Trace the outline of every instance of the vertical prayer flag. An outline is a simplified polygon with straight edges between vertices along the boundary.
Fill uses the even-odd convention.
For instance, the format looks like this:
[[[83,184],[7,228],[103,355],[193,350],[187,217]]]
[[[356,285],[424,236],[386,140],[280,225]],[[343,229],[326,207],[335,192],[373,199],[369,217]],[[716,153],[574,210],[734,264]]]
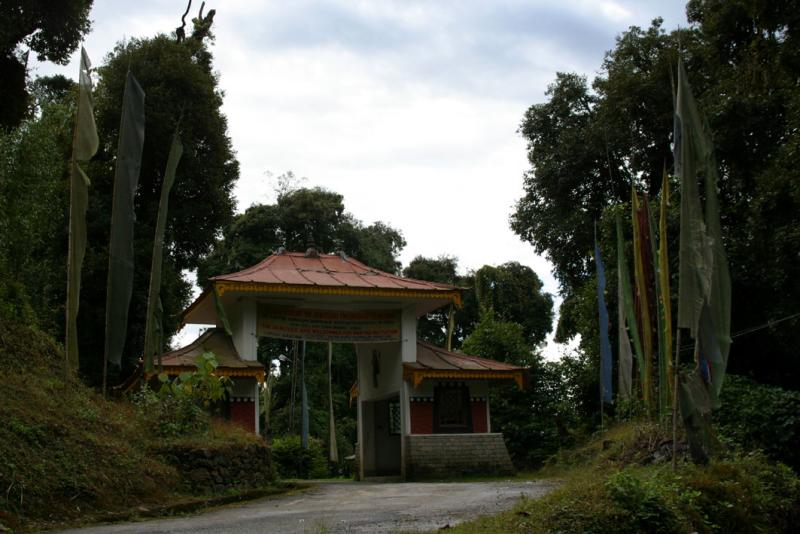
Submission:
[[[328,342],[328,363],[329,385],[329,458],[331,462],[335,463],[339,462],[338,450],[335,427],[334,412],[332,389],[332,359],[333,351],[332,342]]]
[[[632,391],[632,372],[633,356],[630,338],[626,326],[626,302],[630,304],[630,285],[624,251],[624,244],[621,219],[617,212],[616,219],[618,278],[617,288],[618,312],[618,388],[620,397],[624,399],[630,399]]]
[[[642,339],[644,365],[642,386],[644,402],[650,412],[653,408],[653,386],[652,382],[653,370],[653,351],[652,328],[650,308],[650,288],[651,270],[650,237],[648,221],[646,212],[641,208],[638,194],[632,188],[632,219],[634,248],[635,284],[635,300],[638,314],[639,330]]]
[[[97,151],[99,142],[93,111],[93,107],[91,71],[91,62],[84,48],[82,48],[79,75],[79,98],[76,121],[76,126],[73,147],[73,158],[77,161],[87,161],[93,157]]]
[[[302,340],[301,372],[301,447],[304,449],[308,449],[309,445],[309,411],[305,372],[305,361],[307,344],[306,340]]]
[[[599,245],[595,234],[595,246],[594,251],[597,276],[597,288],[599,319],[600,349],[600,356],[601,396],[603,403],[613,404],[611,347],[608,335],[609,319],[605,301],[605,288],[606,282],[605,271],[600,252]]]
[[[657,296],[659,308],[659,397],[662,410],[667,410],[671,405],[671,392],[673,388],[672,349],[672,325],[669,270],[667,230],[667,211],[670,199],[669,180],[665,167],[663,174],[659,211],[659,236],[657,290]]]
[[[678,316],[678,328],[688,328],[691,336],[697,339],[701,310],[710,293],[712,257],[701,205],[698,182],[698,173],[705,170],[699,161],[710,148],[705,146],[705,140],[700,134],[698,112],[687,83],[682,63],[678,64],[678,86],[676,106],[674,139],[676,172],[680,178],[681,187],[679,267]]]
[[[67,369],[77,369],[79,362],[77,334],[77,316],[79,308],[82,264],[85,255],[86,241],[86,214],[88,203],[88,193],[89,179],[81,168],[79,162],[89,161],[97,152],[99,141],[93,113],[92,84],[90,73],[91,63],[85,49],[81,48],[81,57],[79,75],[77,111],[70,166],[70,199],[66,317],[65,349],[66,365]]]
[[[618,248],[618,272],[619,282],[622,293],[622,302],[626,321],[630,334],[630,338],[633,344],[634,354],[636,358],[640,379],[640,383],[644,384],[644,358],[635,310],[631,284],[627,263],[624,251],[624,241],[621,215],[618,213],[616,217],[616,224]]]
[[[722,241],[717,193],[718,174],[711,140],[707,126],[701,117],[689,85],[683,63],[679,60],[675,126],[676,168],[681,181],[681,209],[680,266],[678,326],[690,329],[691,336],[699,341],[698,369],[711,387],[710,395],[713,409],[719,405],[718,397],[724,379],[731,340],[730,333],[731,284],[727,260]],[[699,180],[702,175],[704,181],[705,209],[703,213],[699,192]]]
[[[172,141],[162,185],[156,226],[151,265],[151,274],[148,295],[145,332],[144,353],[145,371],[150,372],[153,368],[153,356],[158,354],[158,363],[161,364],[161,353],[163,345],[163,323],[160,294],[163,251],[163,244],[170,191],[175,180],[176,170],[183,152],[183,146],[176,128]]]
[[[133,240],[135,216],[134,209],[134,198],[138,183],[144,138],[144,125],[145,119],[144,104],[145,94],[130,70],[127,75],[123,99],[123,104],[115,173],[113,198],[106,311],[105,359],[120,366],[127,330],[128,313],[133,283],[133,261],[134,257]]]

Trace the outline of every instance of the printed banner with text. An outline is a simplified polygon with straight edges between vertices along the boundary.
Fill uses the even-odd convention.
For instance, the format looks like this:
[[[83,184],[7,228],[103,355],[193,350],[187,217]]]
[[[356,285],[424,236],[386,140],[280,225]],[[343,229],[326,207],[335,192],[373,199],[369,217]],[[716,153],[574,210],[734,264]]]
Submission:
[[[400,340],[400,312],[396,310],[381,310],[357,311],[309,309],[268,306],[260,306],[258,312],[258,336],[313,341],[327,341],[343,343],[356,343],[395,342]]]

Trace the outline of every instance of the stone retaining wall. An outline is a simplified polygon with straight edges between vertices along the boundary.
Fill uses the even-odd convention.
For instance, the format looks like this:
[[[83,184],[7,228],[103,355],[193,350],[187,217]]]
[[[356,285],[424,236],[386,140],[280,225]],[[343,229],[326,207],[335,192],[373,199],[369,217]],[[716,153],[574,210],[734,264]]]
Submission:
[[[274,480],[274,473],[271,462],[270,449],[264,444],[251,444],[253,445],[231,446],[219,448],[174,448],[164,449],[158,452],[166,462],[175,467],[180,475],[183,488],[187,491],[196,494],[221,493],[230,488],[243,489],[260,487]]]
[[[461,475],[476,474],[509,475],[515,472],[501,433],[481,433],[479,434],[444,434],[410,435],[406,437],[407,478],[441,478]]]

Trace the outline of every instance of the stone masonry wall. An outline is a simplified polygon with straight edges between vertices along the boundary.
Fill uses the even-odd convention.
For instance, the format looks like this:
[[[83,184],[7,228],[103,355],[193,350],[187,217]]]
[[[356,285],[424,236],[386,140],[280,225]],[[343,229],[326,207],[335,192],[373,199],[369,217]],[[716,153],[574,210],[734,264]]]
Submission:
[[[460,475],[477,474],[509,475],[515,472],[501,433],[481,433],[479,434],[444,434],[410,435],[406,437],[407,467],[407,477],[412,478],[441,478]]]
[[[242,489],[260,487],[274,480],[274,472],[272,468],[270,450],[264,443],[218,448],[175,448],[164,449],[158,452],[168,463],[176,468],[181,478],[182,485],[185,490],[194,494],[221,493],[230,488]]]

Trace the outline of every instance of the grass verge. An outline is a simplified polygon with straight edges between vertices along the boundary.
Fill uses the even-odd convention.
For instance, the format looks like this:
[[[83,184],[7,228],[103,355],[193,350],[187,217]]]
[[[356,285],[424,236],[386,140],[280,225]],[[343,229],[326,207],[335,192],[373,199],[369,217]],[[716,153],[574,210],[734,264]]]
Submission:
[[[537,500],[522,499],[513,510],[460,525],[452,529],[455,534],[529,532],[538,533],[583,532],[590,533],[789,532],[800,522],[800,480],[790,468],[770,461],[760,453],[733,455],[718,459],[704,467],[682,462],[674,473],[668,462],[651,460],[661,441],[658,429],[649,425],[621,425],[586,445],[564,453],[561,459],[543,470],[542,475],[557,476],[564,482],[560,488]]]
[[[251,443],[259,438],[230,425],[215,423],[206,434],[165,441],[155,438],[145,418],[127,402],[106,400],[75,378],[65,378],[62,349],[47,336],[33,328],[1,320],[0,325],[0,422],[0,521],[0,532],[4,527],[20,531],[49,528],[107,517],[125,518],[151,511],[166,511],[187,506],[193,509],[213,500],[209,497],[195,497],[181,492],[177,471],[150,451],[171,444],[214,446]],[[249,491],[242,491],[221,498],[248,499]],[[283,486],[262,488],[258,491],[272,493],[286,490]]]

